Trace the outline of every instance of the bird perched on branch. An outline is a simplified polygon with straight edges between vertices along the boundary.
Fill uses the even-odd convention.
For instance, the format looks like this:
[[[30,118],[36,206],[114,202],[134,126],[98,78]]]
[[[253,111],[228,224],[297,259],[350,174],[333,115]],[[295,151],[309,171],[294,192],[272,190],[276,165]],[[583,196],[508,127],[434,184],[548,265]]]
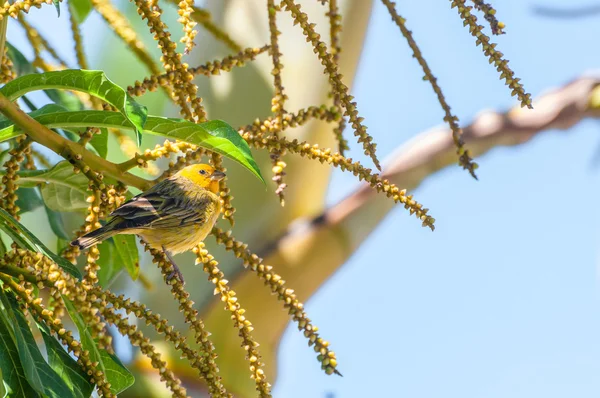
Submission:
[[[86,249],[117,234],[136,234],[154,248],[163,250],[183,283],[183,278],[177,266],[173,260],[172,255],[189,250],[205,239],[217,221],[221,208],[219,196],[219,181],[227,175],[206,164],[197,164],[186,167],[171,177],[158,183],[148,190],[126,202],[109,215],[113,217],[105,226],[88,233],[71,242],[71,245]]]

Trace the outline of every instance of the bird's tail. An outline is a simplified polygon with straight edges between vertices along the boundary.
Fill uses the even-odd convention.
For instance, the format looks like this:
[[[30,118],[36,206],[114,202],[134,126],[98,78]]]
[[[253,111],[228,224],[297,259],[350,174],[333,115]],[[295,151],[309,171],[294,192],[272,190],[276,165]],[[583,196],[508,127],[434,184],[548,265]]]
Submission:
[[[78,246],[82,250],[86,249],[96,244],[105,240],[118,233],[118,231],[114,227],[114,222],[110,222],[104,226],[100,228],[90,232],[76,239],[69,244],[72,246]]]

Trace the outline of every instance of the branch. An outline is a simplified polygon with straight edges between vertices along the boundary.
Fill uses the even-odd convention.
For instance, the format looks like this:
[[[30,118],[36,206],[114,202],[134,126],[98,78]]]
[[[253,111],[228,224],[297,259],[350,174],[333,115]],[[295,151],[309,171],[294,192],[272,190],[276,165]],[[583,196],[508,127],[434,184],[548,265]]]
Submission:
[[[10,119],[32,139],[68,160],[78,159],[95,171],[101,172],[130,186],[133,186],[143,191],[149,188],[152,184],[152,182],[136,176],[130,173],[122,171],[119,166],[96,155],[89,151],[79,144],[66,139],[42,125],[25,113],[9,100],[4,95],[0,94],[0,112]]]

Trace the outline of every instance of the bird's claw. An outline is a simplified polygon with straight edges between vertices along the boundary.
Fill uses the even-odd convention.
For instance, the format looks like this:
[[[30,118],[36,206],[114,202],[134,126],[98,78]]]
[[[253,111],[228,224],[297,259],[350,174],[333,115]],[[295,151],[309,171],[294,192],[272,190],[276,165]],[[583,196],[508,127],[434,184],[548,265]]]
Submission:
[[[185,284],[185,282],[182,274],[177,265],[168,251],[163,247],[163,251],[165,255],[171,264],[173,268],[173,270],[167,275],[166,280],[169,284],[173,279],[177,274],[177,276],[181,284]]]

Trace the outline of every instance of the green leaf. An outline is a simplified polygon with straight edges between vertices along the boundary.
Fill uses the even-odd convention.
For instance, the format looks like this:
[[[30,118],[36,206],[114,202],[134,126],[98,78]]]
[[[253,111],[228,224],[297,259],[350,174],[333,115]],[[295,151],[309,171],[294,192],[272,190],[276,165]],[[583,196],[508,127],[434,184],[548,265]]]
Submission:
[[[116,258],[114,259],[121,262],[133,280],[137,280],[140,269],[138,248],[137,248],[135,235],[115,235],[113,238],[115,246]]]
[[[100,157],[106,159],[108,152],[108,131],[106,128],[102,128],[100,134],[94,134],[91,139],[89,143],[96,151]]]
[[[74,397],[71,391],[66,384],[54,370],[45,361],[37,345],[24,315],[19,307],[16,299],[12,293],[7,292],[1,296],[9,319],[14,326],[14,332],[18,354],[27,380],[33,389],[39,393],[54,398],[63,398]]]
[[[16,173],[19,177],[17,184],[21,187],[35,187],[39,185],[44,203],[52,210],[61,212],[85,209],[90,205],[86,201],[87,196],[88,180],[83,174],[74,174],[73,167],[68,161],[63,161],[56,164],[53,168],[44,170],[23,170]],[[4,174],[0,171],[0,175]]]
[[[21,214],[32,211],[38,208],[43,205],[43,202],[37,191],[37,189],[33,188],[19,188],[16,192],[18,198],[16,204],[20,209]]]
[[[7,394],[0,394],[1,397],[7,396],[10,397],[40,397],[40,395],[32,388],[28,382],[24,372],[15,342],[15,335],[12,322],[7,317],[7,313],[8,309],[4,309],[0,311],[0,369],[2,373],[2,380]],[[0,296],[4,295],[0,288]]]
[[[0,369],[0,397],[3,398],[7,396],[8,394],[8,392],[6,388],[3,380],[1,366]]]
[[[185,141],[219,153],[245,167],[264,183],[260,170],[253,157],[249,146],[235,130],[225,122],[218,120],[197,124],[179,119],[165,118],[153,116],[148,116],[144,129],[144,133]],[[50,128],[59,128],[63,129],[89,127],[100,127],[126,129],[133,129],[130,124],[119,112],[97,111],[80,111],[78,112],[66,112],[46,113],[33,118],[40,123]],[[9,121],[4,121],[0,126],[0,142],[20,135],[18,128]]]
[[[127,368],[115,357],[111,356],[106,350],[102,350],[98,347],[96,342],[91,335],[87,325],[78,311],[70,300],[63,296],[63,300],[71,318],[79,330],[80,338],[83,348],[88,351],[92,362],[98,362],[98,366],[99,370],[103,371],[111,385],[111,390],[114,394],[118,394],[133,384],[134,378]]]
[[[111,385],[111,391],[116,394],[118,394],[133,385],[135,381],[133,374],[127,369],[117,356],[111,354],[105,350],[100,350],[100,357],[105,369],[105,373]]]
[[[9,82],[1,88],[0,92],[11,100],[15,100],[22,95],[32,91],[47,89],[64,89],[84,92],[99,98],[117,108],[136,132],[138,146],[141,142],[141,135],[147,116],[147,109],[135,101],[127,94],[125,90],[108,79],[103,71],[68,69],[67,70],[55,71],[22,76]]]
[[[89,376],[85,373],[79,364],[74,360],[57,340],[51,335],[47,326],[41,323],[37,323],[38,327],[41,332],[45,345],[49,364],[54,371],[58,374],[67,385],[75,397],[80,398],[89,398],[95,386],[89,380]]]
[[[50,100],[51,99],[56,104],[64,107],[70,111],[78,111],[84,109],[84,105],[78,97],[71,93],[65,91],[53,89],[45,89],[44,92]]]
[[[3,209],[0,208],[0,230],[4,231],[15,242],[21,247],[29,250],[41,253],[48,257],[56,263],[68,273],[79,280],[83,279],[81,273],[75,266],[65,259],[56,255],[52,252],[35,236]]]
[[[116,261],[115,245],[112,239],[107,239],[98,245],[97,247],[100,252],[100,256],[97,262],[100,267],[98,274],[99,282],[102,287],[108,288],[115,278],[123,269],[123,261]]]
[[[71,12],[72,12],[74,17],[78,24],[83,23],[89,14],[92,9],[92,3],[88,0],[69,0],[69,4]]]
[[[53,4],[54,4],[57,11],[57,17],[60,17],[60,0],[53,0]]]
[[[55,235],[59,238],[66,241],[70,240],[70,237],[66,229],[60,212],[56,212],[51,209],[47,206],[45,206],[45,209],[50,226]]]
[[[31,74],[36,72],[35,68],[19,50],[10,43],[6,41],[7,49],[7,56],[12,62],[17,76],[21,76]]]

